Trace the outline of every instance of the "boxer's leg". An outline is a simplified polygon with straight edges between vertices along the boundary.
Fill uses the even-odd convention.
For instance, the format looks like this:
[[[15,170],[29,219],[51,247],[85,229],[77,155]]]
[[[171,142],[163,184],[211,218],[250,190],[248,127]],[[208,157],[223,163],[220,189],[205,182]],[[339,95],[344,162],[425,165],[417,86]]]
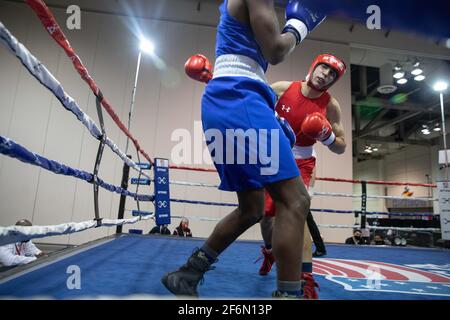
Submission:
[[[284,292],[290,294],[299,295],[301,291],[301,285],[300,278],[302,258],[302,252],[304,236],[304,229],[307,213],[309,209],[310,201],[309,195],[300,177],[281,181],[265,186],[275,203],[276,211],[276,217],[274,222],[272,243],[274,255],[276,259],[277,265],[278,291]]]
[[[262,217],[264,210],[264,189],[258,189],[254,190],[237,192],[239,207],[222,219],[214,228],[213,232],[207,240],[204,246],[212,250],[219,255],[224,250],[233,242],[245,231],[259,221]]]
[[[264,242],[264,246],[262,246],[261,251],[263,257],[263,261],[261,266],[259,270],[259,275],[267,275],[271,270],[275,260],[272,250],[272,242],[273,224],[273,220],[274,220],[273,216],[267,215],[267,211],[266,214],[261,220],[260,223],[261,232]]]
[[[216,226],[213,232],[202,247],[196,250],[189,258],[186,264],[177,270],[166,274],[162,277],[162,282],[169,291],[176,295],[198,296],[197,287],[199,282],[203,279],[204,273],[211,269],[211,264],[217,261],[218,255],[237,239],[241,234],[260,220],[264,210],[264,189],[237,192],[238,197],[239,207],[222,219]]]
[[[310,210],[307,219],[307,223],[309,231],[310,231],[313,242],[316,248],[316,250],[313,254],[314,257],[317,257],[326,255],[326,248],[324,242],[322,238],[319,230],[312,214]]]

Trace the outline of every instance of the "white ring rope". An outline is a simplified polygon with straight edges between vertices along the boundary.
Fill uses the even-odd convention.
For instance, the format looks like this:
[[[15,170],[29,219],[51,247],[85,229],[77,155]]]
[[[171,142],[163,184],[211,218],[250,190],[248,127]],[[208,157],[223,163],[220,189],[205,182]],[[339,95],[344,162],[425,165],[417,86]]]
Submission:
[[[383,199],[401,200],[412,201],[437,201],[439,200],[427,197],[405,197],[391,196],[371,195],[367,195],[367,199],[378,199],[376,200]],[[315,196],[319,196],[342,197],[360,198],[363,196],[360,194],[349,194],[343,193],[321,192],[316,192],[316,191],[312,194]],[[194,186],[207,187],[216,188],[219,186],[215,184],[211,184],[194,182],[179,181],[171,180],[170,184],[176,185],[189,186]]]
[[[20,242],[32,239],[50,236],[62,235],[74,233],[97,227],[97,221],[93,220],[87,220],[89,221],[77,222],[72,222],[58,225],[42,226],[31,226],[27,227],[23,226],[18,226],[0,227],[0,246],[12,243]],[[101,227],[109,227],[128,224],[133,224],[139,221],[151,219],[155,215],[149,215],[147,216],[135,217],[128,219],[102,219]]]

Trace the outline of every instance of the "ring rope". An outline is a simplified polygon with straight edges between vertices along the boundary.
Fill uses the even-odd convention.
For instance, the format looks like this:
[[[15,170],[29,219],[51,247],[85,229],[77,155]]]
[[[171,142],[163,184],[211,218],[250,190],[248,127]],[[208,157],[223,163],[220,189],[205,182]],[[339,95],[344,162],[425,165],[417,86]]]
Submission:
[[[411,186],[424,187],[435,188],[438,186],[435,184],[413,183],[401,182],[389,182],[385,181],[365,180],[352,179],[332,178],[323,178],[317,177],[316,180],[334,182],[344,182],[356,184],[354,183],[360,183],[364,182],[368,184],[382,185],[399,186]]]
[[[73,65],[84,81],[88,84],[95,96],[99,97],[100,90],[79,57],[75,52],[50,10],[42,0],[26,0],[26,2],[36,14],[47,31],[51,36],[63,49],[72,62]],[[153,162],[146,152],[141,148],[136,138],[134,138],[127,128],[121,121],[119,117],[104,96],[102,95],[101,104],[121,130],[133,143],[138,151],[153,165]]]
[[[437,201],[439,200],[427,197],[405,197],[391,196],[371,195],[367,195],[367,198],[372,199],[390,199],[395,200],[418,201]],[[176,185],[187,186],[194,186],[205,187],[216,188],[220,186],[216,184],[211,184],[195,182],[190,182],[171,180],[170,184]],[[323,196],[338,197],[342,197],[361,198],[362,194],[350,194],[342,193],[320,192],[315,191],[312,195]],[[155,180],[150,180],[153,181]]]
[[[72,168],[53,160],[50,160],[42,156],[28,150],[10,139],[0,135],[0,153],[19,160],[22,162],[40,167],[56,174],[70,176],[83,180],[92,184],[94,175],[85,171]],[[120,187],[109,184],[98,178],[98,185],[107,190],[127,196],[129,196],[142,201],[154,201],[154,196],[150,195],[138,194],[131,192]]]
[[[367,198],[374,199],[389,199],[396,200],[417,201],[438,201],[438,199],[431,198],[427,197],[404,197],[392,196],[372,195],[367,195]],[[336,197],[344,197],[361,198],[363,194],[348,194],[342,193],[320,192],[314,192],[313,195],[325,196]]]
[[[20,242],[37,238],[44,238],[42,237],[70,234],[78,232],[97,227],[97,220],[87,220],[89,221],[64,223],[59,225],[41,226],[29,226],[31,227],[18,226],[0,227],[0,246],[12,243]],[[153,218],[153,216],[139,216],[128,219],[102,219],[101,227],[110,227],[128,224],[133,224],[139,221]]]
[[[342,182],[353,183],[353,184],[365,182],[368,184],[384,185],[397,186],[411,186],[424,187],[435,188],[438,186],[435,184],[416,183],[402,182],[390,182],[386,181],[366,180],[345,179],[341,178],[328,178],[316,177],[316,180],[321,181],[338,182]],[[215,169],[199,168],[185,166],[171,165],[168,167],[172,169],[183,170],[197,171],[206,172],[217,172]]]
[[[59,82],[53,75],[36,57],[32,55],[30,51],[14,37],[4,25],[0,21],[0,40],[7,49],[18,58],[29,72],[43,85],[55,95],[55,96],[61,103],[65,109],[73,113],[80,122],[86,127],[93,137],[98,140],[102,140],[102,132],[91,118],[87,114],[83,112],[74,99],[67,94],[62,86]],[[137,164],[127,157],[109,137],[105,137],[105,144],[109,146],[113,152],[117,154],[126,164],[139,172],[140,168]],[[143,173],[147,178],[151,178],[147,174]]]
[[[194,200],[174,199],[170,199],[171,202],[187,203],[192,204],[212,205],[219,206],[228,206],[237,207],[239,204],[224,203],[216,202],[200,201]],[[400,212],[393,213],[387,212],[380,212],[374,211],[376,212],[367,212],[366,215],[398,215],[398,216],[402,215],[409,216],[407,215],[416,216],[436,216],[432,213],[422,213]],[[310,210],[314,212],[336,213],[343,214],[349,214],[362,213],[357,210],[344,210],[322,209],[315,209],[311,208]]]

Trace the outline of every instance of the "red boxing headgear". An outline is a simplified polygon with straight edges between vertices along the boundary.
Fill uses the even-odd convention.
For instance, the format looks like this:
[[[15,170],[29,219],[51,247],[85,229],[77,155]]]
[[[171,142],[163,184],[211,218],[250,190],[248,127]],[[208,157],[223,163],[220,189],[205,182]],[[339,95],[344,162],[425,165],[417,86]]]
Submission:
[[[333,55],[329,54],[322,54],[318,56],[313,62],[310,68],[306,79],[309,86],[318,91],[326,91],[336,82],[343,76],[346,70],[346,65],[344,61],[337,57]],[[335,71],[336,75],[335,79],[328,85],[324,87],[320,88],[315,87],[311,80],[313,73],[316,68],[319,64],[324,64],[328,66]]]

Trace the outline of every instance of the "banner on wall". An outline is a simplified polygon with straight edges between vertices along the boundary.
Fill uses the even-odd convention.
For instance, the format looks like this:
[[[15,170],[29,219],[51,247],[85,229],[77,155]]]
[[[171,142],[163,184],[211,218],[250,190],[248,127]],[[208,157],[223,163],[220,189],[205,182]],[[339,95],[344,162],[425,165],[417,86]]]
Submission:
[[[437,185],[439,205],[441,228],[442,239],[450,240],[450,186],[449,182],[445,181],[438,181]]]

